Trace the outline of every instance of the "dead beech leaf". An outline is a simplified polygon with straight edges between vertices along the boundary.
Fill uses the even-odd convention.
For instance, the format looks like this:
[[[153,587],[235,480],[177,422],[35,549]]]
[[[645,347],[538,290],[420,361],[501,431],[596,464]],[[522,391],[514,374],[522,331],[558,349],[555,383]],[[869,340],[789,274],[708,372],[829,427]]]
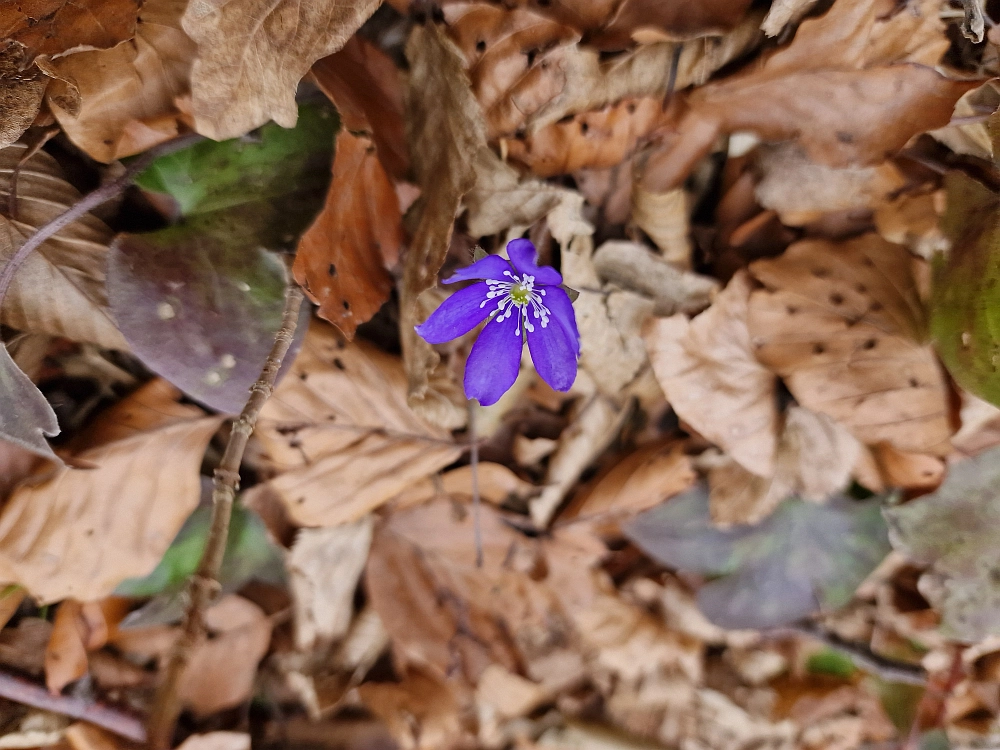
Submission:
[[[6,439],[0,438],[0,499],[5,498],[10,491],[21,481],[30,475],[38,464],[38,456],[32,451]],[[4,428],[0,427],[0,435]],[[4,356],[0,352],[0,357]]]
[[[553,123],[523,138],[515,138],[505,141],[509,159],[525,164],[536,176],[547,177],[570,173],[587,168],[605,168],[618,165],[635,150],[640,141],[650,136],[656,129],[673,124],[674,114],[669,108],[665,113],[662,107],[662,96],[625,99],[599,110],[584,112],[564,121]]]
[[[299,241],[293,273],[310,298],[319,305],[319,316],[335,324],[350,340],[359,324],[369,321],[389,297],[392,289],[392,278],[385,266],[394,266],[403,240],[402,219],[394,187],[377,157],[371,139],[343,130],[337,136],[332,178],[324,208]]]
[[[420,217],[405,261],[400,289],[400,330],[404,361],[409,383],[409,404],[423,416],[444,427],[455,428],[465,424],[466,410],[453,401],[458,389],[445,374],[435,372],[441,357],[413,331],[418,319],[418,296],[433,286],[446,255],[461,200],[475,183],[474,161],[479,150],[486,146],[486,133],[481,110],[469,87],[461,53],[436,24],[414,26],[407,44],[407,55],[411,66],[406,100],[409,145],[421,196],[415,209]]]
[[[679,188],[660,194],[645,191],[640,184],[634,183],[632,193],[631,219],[634,223],[647,234],[661,252],[665,260],[680,268],[689,269],[691,265],[691,254],[692,248],[689,236],[690,199],[685,189]]]
[[[58,695],[66,685],[86,675],[88,666],[87,653],[83,640],[83,635],[78,623],[81,616],[82,604],[74,599],[66,599],[57,610],[50,638],[45,651],[45,667],[46,685],[52,695]]]
[[[286,561],[295,609],[295,632],[296,648],[301,652],[324,651],[347,634],[352,620],[355,592],[367,559],[372,537],[373,523],[371,516],[367,516],[356,522],[326,529],[300,529]]]
[[[296,86],[315,61],[337,51],[378,7],[382,0],[313,0],[305,4],[286,0],[224,0],[217,2],[195,0],[189,4],[182,20],[184,31],[199,45],[192,72],[192,111],[197,132],[217,141],[237,137],[273,119],[278,125],[288,128],[295,126],[298,110],[295,100]]]
[[[139,21],[133,41],[109,49],[79,52],[48,62],[45,70],[58,78],[51,83],[47,96],[49,107],[70,140],[96,160],[107,163],[145,150],[177,135],[186,124],[186,117],[178,107],[177,99],[189,95],[191,66],[197,47],[181,28],[180,20],[187,4],[186,0],[145,0],[139,12]],[[74,89],[79,95],[78,107],[67,106],[67,97]]]
[[[409,486],[453,462],[462,452],[451,440],[449,433],[424,423],[407,407],[405,375],[398,359],[364,343],[346,344],[329,325],[314,321],[294,365],[261,411],[257,435],[279,474],[268,485],[277,492],[293,521],[301,526],[331,526],[358,520]]]
[[[847,429],[827,416],[793,405],[784,416],[784,426],[776,447],[773,476],[763,477],[751,473],[731,459],[709,470],[709,508],[713,521],[720,524],[755,524],[770,514],[783,500],[792,495],[820,503],[846,487],[864,448]]]
[[[15,142],[34,121],[42,102],[48,80],[37,68],[28,64],[29,54],[23,45],[13,40],[0,41],[0,149],[6,148]],[[0,26],[4,22],[0,16]],[[0,40],[4,36],[0,32]]]
[[[0,38],[10,38],[24,45],[29,51],[32,58],[38,55],[60,55],[77,48],[109,48],[131,38],[135,34],[137,12],[141,3],[137,0],[110,0],[94,3],[90,2],[82,3],[69,0],[22,0],[14,3],[4,3],[0,10]]]
[[[634,41],[642,42],[654,39],[698,37],[732,28],[741,20],[751,5],[750,0],[706,0],[702,2],[692,3],[681,0],[622,0],[617,9],[595,41],[606,48],[615,49]]]
[[[678,416],[719,446],[748,471],[758,476],[769,477],[773,474],[779,415],[775,398],[776,377],[755,359],[747,324],[747,312],[752,282],[744,272],[733,277],[708,310],[690,321],[683,315],[649,321],[643,335],[656,378]]]
[[[915,260],[905,249],[871,234],[842,243],[807,239],[790,246],[780,258],[752,263],[750,273],[766,287],[751,294],[747,322],[757,359],[784,379],[795,398],[803,407],[826,414],[847,427],[864,443],[888,442],[902,451],[941,452],[951,432],[948,421],[947,388],[932,347],[924,342],[926,324],[912,269]]]
[[[816,0],[775,0],[768,11],[767,15],[762,23],[761,28],[768,37],[776,36],[790,23],[794,23],[807,13]]]
[[[374,44],[359,35],[353,35],[340,51],[319,60],[312,66],[312,75],[317,84],[335,105],[344,125],[348,130],[370,132],[380,160],[388,173],[397,179],[404,179],[409,171],[410,161],[404,130],[404,95],[402,77],[392,60]]]
[[[643,179],[644,188],[659,193],[679,185],[694,166],[713,146],[719,134],[748,130],[771,142],[796,138],[813,160],[832,166],[875,164],[903,146],[912,136],[949,122],[955,102],[976,83],[949,79],[933,69],[949,46],[936,0],[908,4],[906,12],[897,12],[892,0],[839,0],[821,17],[803,21],[791,43],[744,72],[700,88],[689,97],[690,109],[678,126],[679,138],[650,156]]]
[[[472,470],[470,465],[466,465],[437,476],[425,479],[408,488],[393,500],[393,509],[403,509],[445,496],[467,500],[472,499]],[[491,462],[479,462],[477,473],[477,484],[481,499],[499,506],[512,498],[522,500],[536,491],[535,486],[521,479],[504,465]]]
[[[409,670],[399,683],[369,682],[358,687],[358,691],[365,706],[384,722],[399,747],[409,750],[449,750],[463,746],[463,727],[460,720],[461,709],[458,691],[451,681],[417,670]]]
[[[691,460],[685,453],[682,445],[674,442],[645,447],[626,456],[615,464],[593,487],[578,499],[574,500],[565,515],[569,518],[586,518],[608,514],[626,516],[646,510],[689,488],[697,479]]]
[[[154,378],[143,385],[114,405],[97,415],[75,443],[77,448],[93,447],[132,437],[147,431],[198,418],[205,414],[200,408],[191,404],[182,404],[183,392],[162,378]]]
[[[107,250],[112,234],[107,226],[92,215],[87,215],[46,241],[37,252],[31,254],[17,272],[4,299],[0,317],[3,323],[19,330],[41,332],[127,351],[128,346],[109,315],[106,291],[104,286]],[[5,261],[39,227],[47,223],[78,201],[81,196],[64,178],[56,161],[48,153],[38,152],[30,157],[20,171],[17,188],[17,218],[0,218],[0,261]],[[28,147],[16,144],[0,151],[0,202],[6,203],[9,197],[11,174]]]
[[[20,583],[42,604],[67,599],[94,600],[109,595],[123,579],[146,575],[155,567],[201,495],[199,470],[205,448],[221,422],[220,418],[210,417],[171,424],[77,454],[78,460],[97,466],[87,470],[63,468],[43,482],[17,488],[0,514],[0,579]]]

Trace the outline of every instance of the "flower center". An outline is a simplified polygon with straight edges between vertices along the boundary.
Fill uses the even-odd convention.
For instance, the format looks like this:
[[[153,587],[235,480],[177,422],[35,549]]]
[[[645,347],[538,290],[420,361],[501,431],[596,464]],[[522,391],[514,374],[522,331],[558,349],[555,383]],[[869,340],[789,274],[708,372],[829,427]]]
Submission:
[[[498,323],[516,314],[519,320],[515,335],[521,336],[521,323],[527,332],[533,332],[535,328],[534,322],[539,322],[542,328],[547,327],[551,313],[542,301],[546,293],[545,288],[534,289],[534,277],[526,274],[523,277],[506,270],[503,275],[510,280],[486,280],[488,287],[487,297],[479,307],[485,307],[490,300],[497,299],[497,308],[490,314]]]

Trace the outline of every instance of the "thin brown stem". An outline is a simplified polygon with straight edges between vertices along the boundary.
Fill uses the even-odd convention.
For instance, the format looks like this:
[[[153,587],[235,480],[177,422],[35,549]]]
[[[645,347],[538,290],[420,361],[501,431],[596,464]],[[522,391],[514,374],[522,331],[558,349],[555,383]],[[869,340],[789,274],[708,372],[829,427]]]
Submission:
[[[130,163],[120,177],[96,189],[82,198],[67,210],[44,225],[28,238],[0,270],[0,305],[3,300],[15,273],[31,253],[60,231],[79,219],[95,208],[122,193],[132,182],[137,175],[151,165],[157,158],[187,147],[203,139],[200,135],[192,134],[159,144],[145,152]]]
[[[478,480],[479,447],[476,434],[475,421],[477,402],[468,400],[468,435],[470,456],[471,478],[474,531],[474,538],[476,557],[476,566],[482,568],[484,561],[483,544],[481,522],[481,501]]]
[[[140,719],[122,711],[103,704],[67,695],[53,695],[43,686],[0,671],[0,697],[25,705],[85,721],[103,728],[122,737],[138,742],[145,742],[146,733]]]
[[[263,406],[272,393],[278,372],[293,340],[303,296],[298,286],[289,282],[281,326],[275,337],[273,348],[256,383],[251,387],[250,396],[240,416],[233,424],[226,449],[219,467],[214,471],[213,507],[208,537],[198,568],[187,584],[188,604],[180,635],[171,652],[163,680],[158,690],[147,727],[150,745],[157,750],[169,747],[181,706],[177,688],[178,684],[195,648],[206,635],[205,612],[219,591],[218,577],[226,546],[233,504],[239,481],[239,470],[247,443]]]

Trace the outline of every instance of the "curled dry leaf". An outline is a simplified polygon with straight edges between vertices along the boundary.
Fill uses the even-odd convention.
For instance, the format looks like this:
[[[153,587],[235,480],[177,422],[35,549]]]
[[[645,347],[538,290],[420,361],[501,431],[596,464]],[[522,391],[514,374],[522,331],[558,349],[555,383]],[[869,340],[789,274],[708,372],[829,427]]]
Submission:
[[[191,66],[197,47],[181,28],[180,20],[187,4],[187,0],[146,0],[142,5],[134,39],[111,49],[80,52],[46,62],[46,72],[56,77],[47,91],[48,106],[71,141],[96,160],[106,162],[141,152],[176,135],[189,123],[178,105],[178,98],[189,96]],[[78,92],[78,106],[68,106],[74,92]]]
[[[65,686],[87,674],[88,664],[87,653],[80,624],[82,613],[82,604],[74,599],[67,599],[58,608],[53,624],[51,635],[45,650],[45,668],[46,686],[53,695],[59,694]]]
[[[950,434],[946,385],[932,348],[923,342],[927,323],[912,270],[915,261],[905,249],[870,234],[843,243],[812,239],[793,244],[780,258],[753,262],[750,271],[765,287],[751,294],[747,322],[757,359],[783,378],[801,406],[833,417],[864,443],[888,442],[902,451],[945,452]]]
[[[769,477],[773,475],[778,426],[774,374],[755,359],[747,324],[747,314],[752,282],[744,272],[734,277],[708,310],[690,321],[683,315],[649,321],[643,334],[656,377],[675,412],[701,434],[718,445],[746,470],[760,477]]]
[[[832,166],[875,164],[903,146],[912,136],[949,122],[955,102],[976,83],[949,79],[933,69],[949,46],[938,14],[939,4],[934,0],[910,4],[903,13],[889,0],[840,0],[820,18],[803,21],[791,43],[747,71],[700,88],[689,97],[690,109],[678,126],[679,138],[650,156],[642,183],[646,189],[660,193],[681,183],[696,163],[712,149],[719,134],[748,130],[773,141],[797,138],[813,160]]]
[[[272,119],[284,128],[294,127],[298,114],[294,96],[299,82],[315,61],[337,51],[378,7],[382,0],[314,0],[305,4],[287,0],[224,0],[217,2],[194,1],[189,4],[182,20],[184,31],[199,45],[192,72],[192,111],[197,132],[217,141],[240,136]]]
[[[16,489],[0,515],[0,578],[23,585],[39,602],[52,602],[71,597],[85,601],[108,596],[122,580],[152,571],[201,496],[199,470],[206,446],[220,424],[220,418],[212,417],[174,423],[78,453],[76,459],[96,466],[86,470],[63,468],[44,481]]]
[[[631,217],[636,226],[643,230],[660,250],[665,260],[680,268],[688,269],[691,265],[691,243],[689,237],[690,198],[684,189],[679,188],[660,194],[648,192],[638,183],[634,183],[631,198]]]
[[[817,0],[775,0],[768,11],[767,15],[762,23],[761,28],[767,36],[772,37],[777,36],[788,24],[796,22],[806,14]]]
[[[418,296],[433,286],[448,249],[454,223],[462,198],[475,185],[474,161],[479,150],[486,147],[486,134],[481,110],[470,89],[460,51],[435,24],[414,27],[407,45],[407,55],[411,66],[407,96],[408,136],[414,169],[422,194],[414,210],[419,212],[419,221],[406,258],[400,290],[400,331],[405,366],[409,382],[409,405],[439,425],[454,428],[465,424],[466,412],[453,401],[455,388],[446,375],[436,371],[440,357],[413,329],[418,322]]]
[[[356,522],[326,529],[300,529],[286,561],[295,607],[295,633],[296,647],[300,652],[324,651],[347,634],[353,615],[353,605],[356,589],[367,559],[372,537],[373,523],[371,516],[367,516]]]
[[[359,324],[367,322],[390,296],[393,280],[386,267],[395,266],[403,239],[402,218],[394,187],[376,154],[371,140],[365,136],[357,136],[343,129],[337,136],[332,178],[325,205],[319,215],[299,241],[293,273],[310,298],[319,305],[319,316],[335,324],[350,340]]]
[[[847,429],[827,416],[794,405],[784,414],[784,426],[776,447],[773,475],[765,477],[753,475],[733,460],[729,460],[709,470],[710,510],[713,521],[722,524],[754,524],[771,513],[783,500],[792,495],[816,502],[824,501],[830,496],[845,489],[862,454],[863,446]]]
[[[743,17],[751,5],[750,0],[706,0],[702,2],[692,3],[681,0],[622,0],[595,42],[609,49],[615,49],[634,41],[642,42],[667,38],[690,38],[723,31],[734,27]]]
[[[405,377],[399,360],[364,343],[345,344],[330,326],[315,321],[307,336],[300,355],[261,413],[257,434],[277,470],[284,472],[268,483],[279,495],[293,521],[302,526],[332,526],[359,519],[406,488],[453,462],[461,453],[446,431],[425,424],[407,406]]]
[[[370,132],[380,160],[388,173],[397,179],[404,179],[409,171],[410,163],[404,127],[404,94],[402,76],[391,59],[375,45],[358,34],[350,38],[341,50],[316,62],[312,68],[312,75],[317,84],[336,106],[345,127],[351,131],[363,131]]]
[[[92,215],[86,215],[41,245],[38,251],[31,254],[19,269],[3,301],[0,319],[5,324],[21,330],[46,333],[126,351],[128,346],[110,316],[105,285],[107,245],[112,235],[109,228]],[[20,170],[17,188],[17,214],[11,218],[0,217],[0,261],[11,257],[25,239],[78,201],[81,195],[65,179],[56,161],[43,151],[32,155]],[[16,144],[0,151],[0,203],[8,202],[13,171],[28,147]]]

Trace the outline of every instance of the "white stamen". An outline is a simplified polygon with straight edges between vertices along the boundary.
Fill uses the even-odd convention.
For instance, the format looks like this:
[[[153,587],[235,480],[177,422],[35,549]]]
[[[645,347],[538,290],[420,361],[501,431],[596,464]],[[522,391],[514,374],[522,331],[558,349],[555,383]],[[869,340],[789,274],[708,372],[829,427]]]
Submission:
[[[510,277],[510,281],[487,279],[488,291],[485,300],[480,304],[480,308],[485,307],[489,299],[498,299],[497,307],[490,315],[497,323],[509,318],[517,312],[519,319],[514,335],[521,337],[521,324],[528,333],[535,332],[535,327],[529,320],[529,305],[534,319],[539,321],[543,329],[547,327],[551,313],[549,309],[541,302],[546,293],[545,289],[534,289],[535,277],[527,274],[522,277],[508,270],[503,272],[503,276]]]

